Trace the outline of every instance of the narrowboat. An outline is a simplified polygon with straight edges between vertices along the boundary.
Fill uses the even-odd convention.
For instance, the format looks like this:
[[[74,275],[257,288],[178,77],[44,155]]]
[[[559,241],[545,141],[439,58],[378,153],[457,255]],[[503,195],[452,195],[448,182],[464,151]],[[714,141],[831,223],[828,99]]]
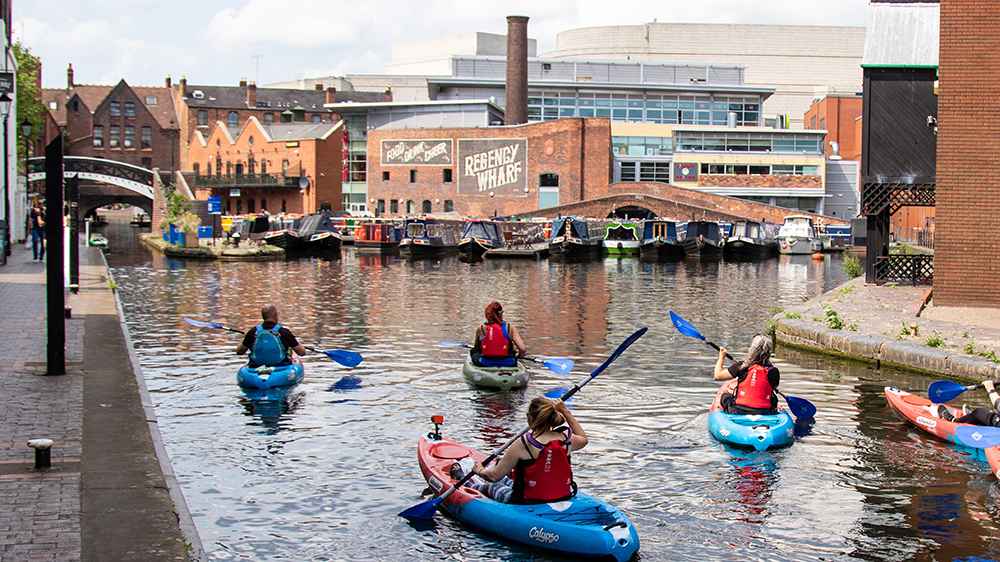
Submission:
[[[630,256],[635,257],[639,255],[640,249],[641,224],[636,221],[623,220],[621,221],[612,221],[607,223],[605,232],[605,236],[602,242],[602,253],[617,257]]]
[[[310,214],[302,218],[297,235],[303,243],[305,250],[316,253],[339,253],[342,245],[340,234],[341,225],[339,224],[327,214],[322,212]]]
[[[492,249],[503,248],[505,244],[503,233],[498,222],[486,220],[470,220],[465,223],[464,229],[460,237],[458,249],[460,254],[477,257],[481,257],[485,252]]]
[[[717,259],[722,257],[725,241],[725,237],[722,226],[717,221],[700,220],[702,221],[690,221],[686,224],[683,242],[685,257],[697,257],[707,259]]]
[[[399,241],[399,251],[401,256],[413,258],[433,257],[458,253],[458,246],[463,225],[463,221],[424,217],[405,219],[403,238]]]
[[[724,254],[726,258],[753,260],[775,257],[779,254],[775,225],[751,220],[733,222],[730,233],[727,237],[724,249]]]
[[[590,258],[599,256],[602,248],[602,236],[596,237],[592,235],[590,223],[584,219],[573,217],[565,217],[561,224],[557,223],[554,235],[549,242],[549,251],[551,256],[557,256],[567,258]]]
[[[641,239],[639,244],[640,256],[645,259],[662,260],[676,260],[684,257],[683,240],[685,230],[683,224],[673,220],[661,218],[643,220],[642,225]]]
[[[850,242],[851,233],[851,229],[850,225],[844,224],[830,225],[823,225],[818,228],[819,236],[823,252],[835,252],[844,251]]]
[[[355,250],[362,253],[397,254],[399,250],[399,243],[403,236],[403,223],[399,221],[376,219],[357,224],[353,230]]]
[[[780,254],[813,254],[821,251],[822,247],[819,237],[811,217],[803,215],[790,215],[785,217],[783,223],[779,229],[777,238]]]

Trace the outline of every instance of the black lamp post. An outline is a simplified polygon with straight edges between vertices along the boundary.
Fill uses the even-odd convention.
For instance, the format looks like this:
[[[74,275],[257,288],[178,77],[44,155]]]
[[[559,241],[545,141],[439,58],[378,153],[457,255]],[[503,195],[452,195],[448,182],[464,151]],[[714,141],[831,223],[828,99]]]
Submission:
[[[3,263],[6,263],[6,258],[11,255],[10,242],[10,230],[12,225],[9,192],[9,185],[8,126],[8,122],[9,112],[13,101],[5,91],[0,97],[0,111],[3,117],[3,124],[4,178],[4,197],[6,228],[4,232],[4,256]]]

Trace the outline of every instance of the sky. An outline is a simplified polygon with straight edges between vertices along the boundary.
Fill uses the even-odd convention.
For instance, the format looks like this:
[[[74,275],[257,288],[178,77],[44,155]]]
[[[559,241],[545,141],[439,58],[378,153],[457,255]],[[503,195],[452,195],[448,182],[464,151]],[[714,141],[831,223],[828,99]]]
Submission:
[[[133,86],[161,86],[169,74],[175,83],[184,75],[190,84],[237,85],[241,77],[262,84],[348,74],[384,74],[395,43],[473,32],[505,34],[507,15],[528,15],[528,37],[536,39],[538,55],[555,50],[558,32],[585,27],[663,22],[866,26],[869,5],[867,0],[692,0],[624,1],[569,0],[484,2],[445,0],[13,0],[13,39],[20,42],[43,61],[43,88],[66,88],[66,65],[73,64],[75,84],[114,84],[123,78]]]

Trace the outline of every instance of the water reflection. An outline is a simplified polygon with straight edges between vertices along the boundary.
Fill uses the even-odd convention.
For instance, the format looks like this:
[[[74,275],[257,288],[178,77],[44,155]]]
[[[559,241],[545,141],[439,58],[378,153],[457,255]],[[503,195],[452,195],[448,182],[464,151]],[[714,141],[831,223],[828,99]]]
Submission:
[[[574,413],[589,434],[590,445],[572,457],[580,488],[624,510],[636,525],[642,542],[641,560],[950,560],[965,557],[996,558],[1000,549],[984,537],[998,537],[998,487],[985,462],[967,450],[939,443],[900,423],[887,406],[882,389],[886,384],[925,394],[929,379],[863,367],[778,348],[772,359],[781,370],[783,390],[818,406],[814,421],[789,449],[756,455],[729,451],[707,433],[707,411],[719,385],[711,377],[715,350],[674,330],[667,313],[672,309],[716,343],[740,351],[776,309],[826,291],[843,281],[839,256],[791,256],[759,262],[691,261],[660,263],[614,258],[572,264],[547,260],[489,260],[469,264],[454,257],[409,262],[391,255],[358,256],[349,246],[338,261],[304,257],[286,262],[226,263],[168,260],[137,245],[128,253],[130,231],[109,234],[111,267],[167,450],[211,560],[545,560],[543,555],[514,547],[440,516],[431,530],[416,531],[395,514],[419,502],[425,485],[416,462],[415,439],[430,430],[430,415],[445,414],[444,435],[482,451],[493,450],[524,425],[527,402],[555,387],[567,386],[598,366],[623,339],[643,325],[650,331],[574,398]],[[185,316],[245,329],[259,322],[259,307],[273,301],[301,342],[321,348],[357,350],[366,360],[349,370],[316,353],[306,356],[306,378],[289,401],[254,400],[235,385],[237,335],[221,331],[196,329],[180,320]],[[499,300],[533,354],[573,358],[577,369],[566,377],[535,368],[528,388],[506,394],[471,388],[461,375],[462,354],[440,346],[440,341],[466,341],[491,300]]]
[[[290,415],[294,413],[305,394],[296,385],[284,387],[274,387],[265,389],[241,387],[244,396],[238,401],[245,409],[247,414],[264,426],[275,429],[281,429],[281,422],[290,420]]]

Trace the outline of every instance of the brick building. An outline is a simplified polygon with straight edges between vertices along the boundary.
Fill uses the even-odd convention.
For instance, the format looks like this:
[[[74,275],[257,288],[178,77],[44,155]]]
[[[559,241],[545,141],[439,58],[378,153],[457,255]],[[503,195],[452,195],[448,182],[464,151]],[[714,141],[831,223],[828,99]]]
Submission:
[[[861,161],[860,134],[859,130],[863,106],[863,99],[861,94],[855,95],[828,95],[820,99],[814,100],[803,119],[806,130],[827,130],[823,145],[832,155],[831,141],[836,143],[839,154],[845,160]]]
[[[982,32],[1000,24],[1000,3],[983,0],[945,0],[940,3],[940,38],[936,208],[937,232],[934,261],[934,305],[945,306],[1000,308],[1000,256],[997,252],[1000,238],[996,225],[1000,210],[1000,181],[993,156],[1000,148],[995,106],[1000,90],[996,69],[1000,67],[1000,35]]]
[[[345,102],[367,102],[384,101],[391,96],[391,92],[338,92],[333,86],[323,89],[323,83],[318,83],[310,90],[278,88],[259,88],[252,82],[241,80],[238,86],[189,85],[183,76],[177,84],[172,84],[169,75],[165,81],[171,91],[180,116],[180,127],[185,159],[188,145],[193,142],[195,133],[200,131],[205,137],[219,120],[229,128],[241,128],[253,117],[262,125],[286,123],[328,123],[338,121],[338,117],[323,106],[328,103]],[[192,169],[187,161],[182,158],[181,167],[186,170]]]
[[[46,145],[61,131],[66,134],[67,155],[107,159],[148,168],[159,168],[165,182],[172,170],[180,169],[178,162],[180,155],[177,116],[169,88],[129,86],[123,79],[115,86],[76,84],[71,64],[67,71],[67,87],[63,89],[43,89],[42,96],[49,115],[42,145]]]
[[[611,136],[609,120],[596,118],[566,118],[553,121],[506,127],[435,129],[393,129],[369,131],[367,135],[369,208],[381,215],[448,212],[453,211],[466,216],[516,215],[523,212],[604,196],[610,182],[611,158]]]
[[[224,121],[216,121],[208,132],[197,129],[186,153],[187,167],[185,173],[196,199],[207,200],[209,195],[221,196],[224,214],[239,214],[260,212],[305,214],[321,210],[341,211],[342,143],[342,122],[273,123],[263,124],[252,114],[241,127],[229,127]]]

